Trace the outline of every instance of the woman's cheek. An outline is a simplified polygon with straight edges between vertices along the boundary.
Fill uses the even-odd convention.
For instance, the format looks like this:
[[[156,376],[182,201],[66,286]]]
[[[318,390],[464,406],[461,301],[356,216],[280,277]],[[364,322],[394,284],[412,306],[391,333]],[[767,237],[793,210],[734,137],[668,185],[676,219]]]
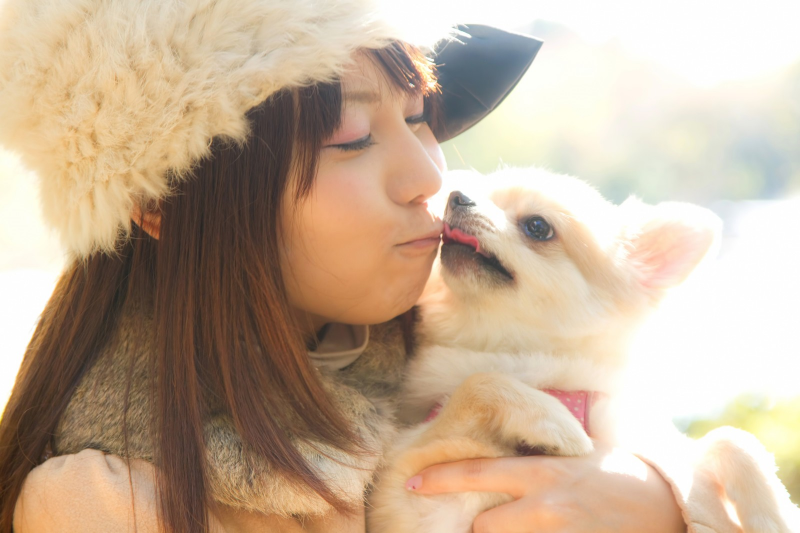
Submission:
[[[362,245],[380,246],[385,248],[390,242],[394,225],[391,216],[392,210],[384,184],[384,180],[379,166],[374,164],[369,154],[363,154],[329,172],[319,180],[317,193],[318,211],[329,213],[328,225],[335,233],[349,239],[358,239]]]
[[[341,171],[336,173],[330,173],[318,182],[314,192],[314,201],[305,211],[311,215],[305,225],[314,227],[313,232],[316,247],[325,252],[317,255],[330,267],[335,266],[345,271],[341,274],[358,272],[362,274],[365,269],[374,269],[380,267],[381,257],[389,246],[391,237],[389,232],[392,225],[387,215],[387,207],[375,179],[363,173]],[[368,285],[368,281],[362,279],[362,284]]]
[[[346,212],[352,215],[354,208],[364,206],[369,198],[373,193],[369,191],[373,185],[367,165],[362,161],[363,155],[342,162],[321,166],[315,181],[314,200],[324,211]]]

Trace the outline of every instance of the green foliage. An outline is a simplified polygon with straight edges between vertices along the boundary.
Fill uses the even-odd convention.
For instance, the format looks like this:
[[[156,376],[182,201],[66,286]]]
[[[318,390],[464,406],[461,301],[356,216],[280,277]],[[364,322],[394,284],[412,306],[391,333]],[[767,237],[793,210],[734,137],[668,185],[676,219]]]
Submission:
[[[800,503],[800,397],[785,400],[773,401],[763,396],[743,395],[730,403],[718,417],[691,421],[686,428],[686,433],[691,437],[700,438],[713,429],[723,426],[731,426],[745,430],[755,435],[774,456],[779,469],[778,474],[790,493],[795,503]]]

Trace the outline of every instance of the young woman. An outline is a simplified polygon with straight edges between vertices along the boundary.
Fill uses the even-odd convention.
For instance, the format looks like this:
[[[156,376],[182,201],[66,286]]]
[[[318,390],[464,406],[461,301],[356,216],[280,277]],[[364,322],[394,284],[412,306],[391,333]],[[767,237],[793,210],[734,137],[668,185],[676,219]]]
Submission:
[[[449,44],[439,79],[419,48],[426,45],[367,0],[78,1],[7,0],[0,23],[0,140],[40,174],[45,218],[60,234],[72,258],[40,320],[0,425],[0,532],[138,531],[364,531],[363,484],[349,491],[336,490],[299,450],[297,442],[315,442],[355,458],[372,451],[356,420],[337,406],[314,367],[326,369],[329,376],[366,360],[367,324],[382,324],[410,310],[421,292],[438,249],[441,222],[427,210],[426,200],[438,191],[445,164],[438,144],[474,124],[507,94],[539,47],[478,28],[468,45]],[[414,485],[421,494],[490,489],[514,494],[516,502],[485,512],[475,523],[475,531],[738,531],[725,514],[715,483],[696,470],[691,492],[669,485],[656,469],[621,451],[602,449],[582,458],[517,457],[437,465],[424,470]],[[57,430],[83,377],[109,352],[125,361],[142,351],[153,378],[153,455],[149,461],[123,459],[94,450],[59,456]],[[213,406],[231,420],[244,443],[267,460],[285,492],[275,492],[276,512],[265,515],[211,502],[202,422]],[[295,492],[326,511],[305,514],[295,509]]]

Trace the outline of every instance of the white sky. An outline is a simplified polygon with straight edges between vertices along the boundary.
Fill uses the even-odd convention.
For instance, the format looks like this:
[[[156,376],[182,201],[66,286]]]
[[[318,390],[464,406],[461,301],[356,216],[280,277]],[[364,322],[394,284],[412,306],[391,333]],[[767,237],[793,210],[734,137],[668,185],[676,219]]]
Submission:
[[[632,52],[659,63],[699,85],[707,86],[726,81],[758,76],[800,60],[800,0],[498,0],[486,1],[441,0],[427,3],[434,15],[452,19],[454,12],[458,22],[481,22],[513,30],[528,21],[543,19],[559,22],[571,28],[589,42],[598,44],[615,38]]]

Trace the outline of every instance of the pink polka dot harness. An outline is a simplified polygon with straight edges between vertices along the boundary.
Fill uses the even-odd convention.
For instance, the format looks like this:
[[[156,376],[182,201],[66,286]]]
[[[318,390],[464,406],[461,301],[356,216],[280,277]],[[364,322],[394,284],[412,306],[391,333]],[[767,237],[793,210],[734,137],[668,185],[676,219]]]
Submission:
[[[590,416],[591,408],[604,394],[596,391],[566,391],[554,389],[542,389],[542,391],[558,399],[582,425],[587,434],[591,437],[590,424]],[[431,410],[427,416],[425,422],[431,421],[438,415],[442,408],[442,403],[437,403]]]

